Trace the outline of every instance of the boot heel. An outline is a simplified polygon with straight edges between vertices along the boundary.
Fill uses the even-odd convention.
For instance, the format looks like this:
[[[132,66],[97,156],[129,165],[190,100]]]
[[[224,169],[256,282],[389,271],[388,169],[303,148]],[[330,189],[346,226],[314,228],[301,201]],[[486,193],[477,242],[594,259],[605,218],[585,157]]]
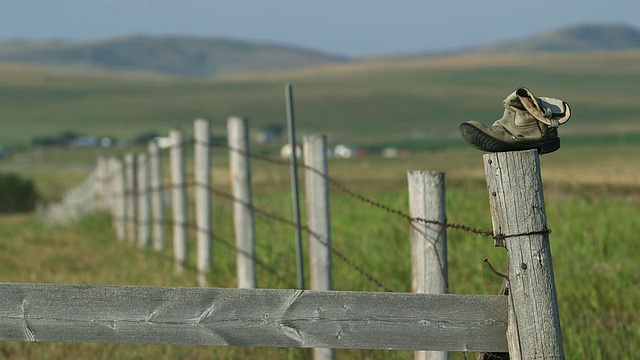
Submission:
[[[557,138],[549,142],[542,144],[542,146],[538,149],[540,154],[543,154],[552,152],[558,150],[560,147],[560,140],[561,139]]]

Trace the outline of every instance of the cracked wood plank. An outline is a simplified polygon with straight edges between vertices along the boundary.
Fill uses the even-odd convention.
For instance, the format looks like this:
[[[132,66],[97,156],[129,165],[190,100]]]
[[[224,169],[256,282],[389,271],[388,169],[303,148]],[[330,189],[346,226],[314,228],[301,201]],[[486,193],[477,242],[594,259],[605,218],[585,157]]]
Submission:
[[[190,288],[41,284],[0,283],[0,340],[71,342],[129,343],[229,346],[306,347],[499,352],[506,352],[507,296],[324,291],[254,289]]]

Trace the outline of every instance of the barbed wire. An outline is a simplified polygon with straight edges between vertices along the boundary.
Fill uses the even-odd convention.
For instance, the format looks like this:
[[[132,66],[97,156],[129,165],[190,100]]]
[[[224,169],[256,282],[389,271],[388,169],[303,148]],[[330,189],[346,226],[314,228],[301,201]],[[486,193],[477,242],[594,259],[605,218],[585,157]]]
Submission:
[[[538,234],[547,235],[551,232],[546,227],[542,230],[510,235],[496,234],[491,231],[460,224],[437,221],[413,216],[405,212],[372,199],[354,191],[339,181],[328,176],[325,172],[298,161],[297,166],[313,173],[321,177],[334,188],[347,195],[363,203],[404,219],[408,221],[411,228],[419,234],[426,241],[431,243],[438,259],[438,265],[445,279],[445,270],[434,242],[427,235],[425,229],[420,229],[416,224],[439,226],[443,228],[461,231],[485,237],[491,237],[497,242],[504,242],[506,238]],[[146,190],[150,192],[159,192],[178,187],[207,187],[213,194],[230,201],[239,203],[251,209],[255,214],[279,223],[294,227],[298,227],[313,239],[327,248],[339,259],[355,270],[363,277],[385,291],[391,291],[372,275],[357,264],[343,253],[339,251],[320,235],[312,231],[309,227],[257,207],[247,202],[236,198],[231,194],[204,184],[186,180],[183,184],[167,183],[154,186],[147,186]],[[149,165],[154,156],[162,157],[162,152],[178,147],[182,148],[193,145],[207,146],[213,148],[222,148],[262,162],[284,166],[291,166],[290,161],[253,153],[236,148],[222,142],[200,141],[193,139],[183,139],[180,143],[174,144],[164,149],[160,149],[154,155],[148,156],[145,165]],[[111,193],[112,197],[132,195],[139,195],[138,184],[134,182],[132,190],[128,184],[127,175],[123,173],[114,172],[106,177],[101,177],[97,180],[104,184],[110,181],[113,176],[120,176],[124,181],[124,189],[121,194]],[[204,231],[193,224],[185,224],[197,231]],[[243,251],[226,242],[226,245],[232,247],[237,252]],[[127,166],[123,161],[118,164],[124,170]],[[266,264],[260,265],[264,268]]]
[[[247,257],[253,260],[255,264],[277,278],[278,282],[290,288],[294,288],[297,286],[286,280],[283,275],[279,273],[276,269],[270,266],[255,255],[248,252],[242,249],[237,248],[233,243],[216,234],[207,231],[199,227],[195,224],[187,222],[177,222],[171,217],[165,218],[161,221],[154,220],[148,221],[144,220],[142,221],[136,217],[125,216],[123,217],[115,217],[115,221],[121,221],[126,224],[131,223],[136,226],[134,233],[138,233],[137,226],[148,224],[159,224],[163,226],[172,225],[182,226],[189,229],[199,232],[205,232],[214,240],[218,243],[232,250],[236,253]],[[195,272],[202,275],[203,273],[194,265],[184,262],[186,263],[181,264],[184,268]],[[139,244],[139,242],[134,240],[126,242]],[[137,234],[133,238],[138,238]],[[171,261],[176,261],[172,257]]]
[[[364,203],[380,209],[394,215],[399,216],[411,222],[415,222],[425,224],[437,225],[448,229],[459,230],[469,233],[471,233],[486,237],[494,237],[493,231],[476,228],[460,224],[439,222],[441,221],[430,220],[418,217],[413,217],[409,214],[364,196],[352,190],[337,180],[329,176],[320,170],[312,167],[303,163],[297,163],[298,167],[308,170],[322,177],[332,186],[343,193]],[[278,159],[263,155],[256,154],[232,147],[222,143],[212,143],[212,147],[224,148],[258,160],[283,166],[290,166],[290,161]]]

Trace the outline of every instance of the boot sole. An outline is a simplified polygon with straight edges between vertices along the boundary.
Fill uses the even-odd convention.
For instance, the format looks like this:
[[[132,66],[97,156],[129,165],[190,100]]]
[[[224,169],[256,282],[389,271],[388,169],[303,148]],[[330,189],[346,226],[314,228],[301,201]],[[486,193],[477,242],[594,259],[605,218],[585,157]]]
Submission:
[[[460,127],[460,130],[463,137],[467,142],[477,149],[489,152],[499,152],[537,149],[540,154],[550,153],[559,149],[560,147],[560,139],[558,138],[545,142],[531,143],[522,144],[506,142],[492,137],[485,133],[475,126],[464,122]]]

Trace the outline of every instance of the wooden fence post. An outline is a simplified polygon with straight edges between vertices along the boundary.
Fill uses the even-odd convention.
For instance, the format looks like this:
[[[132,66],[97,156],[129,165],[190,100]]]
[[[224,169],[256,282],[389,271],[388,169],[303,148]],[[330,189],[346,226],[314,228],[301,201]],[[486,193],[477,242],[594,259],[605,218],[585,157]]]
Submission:
[[[227,122],[229,152],[230,172],[231,177],[232,193],[235,200],[233,205],[234,213],[234,230],[236,238],[236,257],[238,288],[257,288],[257,279],[254,260],[255,256],[255,234],[251,184],[251,174],[249,152],[249,146],[248,123],[247,119],[236,117],[230,117]]]
[[[305,181],[309,235],[309,254],[310,286],[312,290],[332,290],[330,221],[329,206],[329,195],[327,179],[328,172],[327,157],[326,136],[304,136],[303,141],[303,150],[305,166]],[[326,348],[314,348],[314,359],[335,359],[335,350]]]
[[[326,136],[304,136],[303,141],[304,145],[305,181],[307,204],[308,227],[311,233],[309,237],[310,271],[310,285],[312,290],[332,290],[331,265],[331,244],[329,210],[329,200],[327,180]]]
[[[173,230],[173,242],[175,269],[177,273],[183,273],[187,258],[188,245],[187,242],[187,214],[185,173],[186,173],[184,158],[184,148],[182,132],[178,129],[172,129],[169,134],[171,147],[170,155],[171,165],[172,192]]]
[[[125,169],[122,161],[112,156],[111,161],[112,183],[112,192],[113,196],[112,209],[113,225],[115,229],[117,240],[124,241],[126,237],[126,199],[125,195],[126,191],[125,182]]]
[[[148,248],[150,244],[150,207],[148,159],[146,153],[139,153],[137,159],[138,170],[137,173],[138,195],[138,246],[144,249]]]
[[[126,238],[127,242],[134,243],[136,238],[136,219],[137,215],[136,186],[136,159],[133,153],[126,153],[124,158],[125,164],[125,200],[126,206],[124,215],[126,223]]]
[[[212,250],[211,227],[211,167],[210,144],[210,125],[209,121],[202,119],[196,119],[194,123],[194,136],[195,166],[194,173],[196,185],[196,192],[195,196],[196,208],[197,240],[197,269],[198,273],[197,277],[199,286],[204,288],[207,284],[207,278],[210,272]]]
[[[445,195],[445,188],[444,173],[433,171],[408,171],[410,217],[423,219],[437,223],[412,222],[410,231],[412,275],[412,291],[418,293],[433,293],[442,294],[448,292],[448,274],[446,228],[440,224],[446,224]],[[414,359],[448,359],[448,352],[416,351],[414,355]]]
[[[487,154],[483,156],[491,210],[494,233],[497,237],[496,245],[506,247],[508,253],[509,301],[509,328],[507,333],[510,359],[564,359],[564,355],[558,309],[556,291],[548,233],[539,160],[539,156],[536,150]]]
[[[99,156],[97,160],[96,175],[97,179],[95,185],[95,195],[96,209],[100,210],[104,210],[108,208],[108,201],[110,200],[108,196],[108,188],[107,183],[109,174],[108,169],[108,164],[106,158],[103,156]]]
[[[164,249],[164,218],[163,195],[162,159],[160,149],[158,144],[155,140],[148,143],[148,147],[149,156],[150,188],[151,216],[153,239],[153,249],[157,251]]]

